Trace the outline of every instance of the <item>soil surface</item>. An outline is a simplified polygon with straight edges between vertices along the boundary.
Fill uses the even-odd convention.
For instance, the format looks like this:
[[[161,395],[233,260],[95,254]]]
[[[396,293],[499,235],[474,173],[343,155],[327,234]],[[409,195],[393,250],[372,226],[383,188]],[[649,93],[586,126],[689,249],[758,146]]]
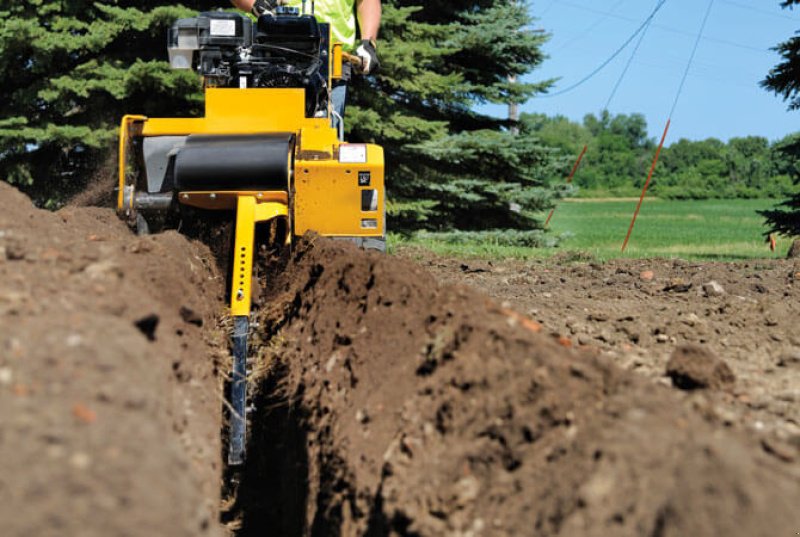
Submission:
[[[565,344],[596,350],[624,369],[636,372],[656,385],[673,386],[666,370],[669,359],[687,345],[699,347],[702,353],[713,355],[733,371],[736,381],[729,389],[688,392],[682,398],[722,425],[794,445],[794,457],[800,444],[800,260],[729,263],[698,263],[679,260],[624,260],[602,263],[519,261],[492,262],[441,258],[419,250],[404,250],[400,255],[420,263],[442,283],[461,283],[477,289],[541,323],[543,332],[563,339]]]
[[[442,286],[421,266],[312,237],[297,247],[290,260],[277,269],[260,326],[274,337],[260,349],[264,367],[253,380],[257,397],[251,454],[232,513],[239,523],[238,535],[259,535],[268,530],[287,535],[748,535],[774,535],[798,530],[800,475],[796,445],[767,441],[744,430],[719,424],[701,403],[686,404],[683,392],[623,370],[597,345],[574,350],[566,338],[552,338],[543,325],[464,286]]]
[[[223,388],[230,364],[225,341],[225,257],[226,232],[204,233],[217,252],[174,232],[136,238],[110,209],[71,207],[55,213],[38,210],[21,194],[0,182],[0,534],[14,536],[286,535],[291,536],[513,536],[776,536],[800,532],[800,435],[798,431],[798,292],[800,267],[794,262],[733,265],[657,261],[590,264],[457,261],[406,250],[399,257],[365,253],[349,245],[311,236],[259,268],[261,296],[251,341],[248,461],[241,470],[223,467]]]
[[[27,197],[0,182],[0,522],[0,534],[10,536],[221,535],[218,523],[220,458],[220,387],[214,359],[222,360],[224,338],[213,337],[223,288],[208,249],[173,232],[137,239],[110,209],[70,208],[53,213],[34,208]]]

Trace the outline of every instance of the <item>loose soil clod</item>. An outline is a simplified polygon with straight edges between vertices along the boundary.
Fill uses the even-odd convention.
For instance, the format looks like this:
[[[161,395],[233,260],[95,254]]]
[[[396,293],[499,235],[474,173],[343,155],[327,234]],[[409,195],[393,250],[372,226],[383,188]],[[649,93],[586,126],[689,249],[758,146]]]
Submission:
[[[735,382],[735,376],[727,364],[717,357],[706,348],[695,345],[684,345],[675,350],[667,365],[666,373],[672,380],[674,385],[683,390],[690,390],[710,388],[718,390],[731,388]]]

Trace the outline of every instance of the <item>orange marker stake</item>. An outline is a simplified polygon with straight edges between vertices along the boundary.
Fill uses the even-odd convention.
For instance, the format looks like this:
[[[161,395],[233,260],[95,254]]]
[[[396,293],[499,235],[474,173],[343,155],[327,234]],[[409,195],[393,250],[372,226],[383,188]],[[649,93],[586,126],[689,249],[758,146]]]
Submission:
[[[567,179],[566,183],[569,184],[571,183],[582,160],[588,149],[588,145],[584,145],[583,149],[573,167]],[[544,226],[545,229],[547,229],[555,211],[556,207],[554,207],[550,212]]]
[[[643,189],[641,196],[634,214],[626,237],[621,251],[624,253],[628,244],[644,199],[658,162],[659,157],[669,130],[671,122],[671,117],[666,124],[665,129],[653,160],[651,168]]]

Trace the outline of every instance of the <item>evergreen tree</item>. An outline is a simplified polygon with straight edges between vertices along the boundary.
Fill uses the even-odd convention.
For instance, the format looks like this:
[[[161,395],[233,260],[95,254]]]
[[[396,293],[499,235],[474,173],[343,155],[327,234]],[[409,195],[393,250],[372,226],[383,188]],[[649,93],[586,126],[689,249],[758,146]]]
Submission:
[[[353,138],[379,142],[385,147],[389,169],[390,215],[395,223],[416,228],[442,229],[538,228],[535,215],[549,204],[550,193],[544,178],[550,172],[551,154],[533,135],[515,136],[507,122],[475,113],[476,104],[522,102],[549,86],[549,81],[536,84],[510,82],[510,77],[523,77],[545,60],[541,48],[547,36],[530,28],[532,21],[526,4],[516,0],[466,0],[452,1],[390,0],[384,2],[384,18],[378,47],[383,69],[377,77],[356,80],[346,118]]]
[[[196,76],[189,72],[172,70],[161,60],[165,55],[166,30],[175,18],[190,15],[202,7],[211,7],[212,2],[195,2],[187,7],[170,5],[152,6],[152,2],[71,0],[62,2],[31,0],[26,2],[6,2],[0,13],[0,74],[4,82],[0,87],[0,177],[30,193],[41,204],[56,204],[85,186],[87,176],[101,163],[116,139],[119,120],[124,113],[142,113],[150,115],[197,114],[201,108],[200,86]]]
[[[770,72],[762,84],[767,89],[783,97],[789,104],[789,110],[800,110],[800,33],[794,36],[779,45],[776,49],[782,57],[782,61],[774,68]],[[772,210],[763,212],[771,231],[792,235],[800,235],[800,188],[794,195]],[[792,170],[795,186],[800,187],[800,138],[795,136],[793,140],[783,145],[782,150],[784,154],[792,163]],[[800,4],[800,0],[784,0],[781,5],[785,8]]]

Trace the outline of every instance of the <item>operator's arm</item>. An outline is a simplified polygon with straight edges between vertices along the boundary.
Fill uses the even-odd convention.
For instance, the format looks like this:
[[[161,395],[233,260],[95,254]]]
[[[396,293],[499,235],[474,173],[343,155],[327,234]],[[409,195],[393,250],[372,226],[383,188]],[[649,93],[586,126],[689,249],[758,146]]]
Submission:
[[[381,19],[382,9],[380,0],[358,0],[358,15],[362,39],[372,41],[377,39]]]
[[[361,73],[366,74],[374,73],[379,70],[380,66],[376,48],[376,41],[380,24],[382,9],[380,0],[357,0],[358,19],[359,19],[362,41],[360,45],[356,50],[356,54],[361,58],[362,63],[361,68]]]
[[[231,0],[231,3],[237,8],[243,11],[247,12],[251,12],[254,4],[256,0]]]

